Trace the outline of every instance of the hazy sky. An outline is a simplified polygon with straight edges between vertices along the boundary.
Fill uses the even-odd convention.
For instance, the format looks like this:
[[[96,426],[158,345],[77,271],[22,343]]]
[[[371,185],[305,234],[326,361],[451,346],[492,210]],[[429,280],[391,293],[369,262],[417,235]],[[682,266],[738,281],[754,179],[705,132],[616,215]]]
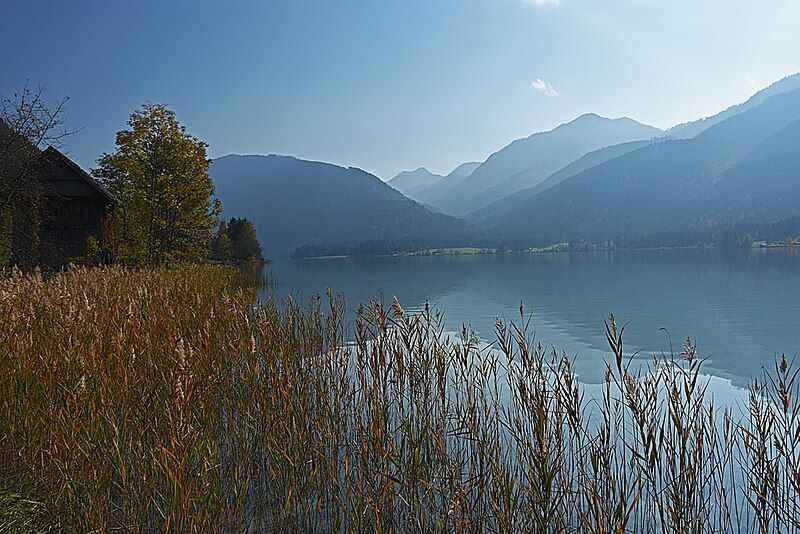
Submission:
[[[590,110],[609,117],[627,116],[661,127],[709,115],[740,101],[767,84],[800,69],[800,1],[794,0],[472,0],[185,1],[67,1],[3,0],[0,9],[0,93],[3,97],[26,82],[45,85],[51,98],[70,96],[69,124],[82,130],[67,143],[67,152],[87,169],[102,152],[113,150],[114,133],[123,127],[131,111],[145,101],[164,103],[174,110],[192,133],[209,143],[211,157],[232,153],[278,153],[360,167],[387,179],[401,170],[422,166],[444,173],[464,161],[482,159],[511,140],[554,127]]]

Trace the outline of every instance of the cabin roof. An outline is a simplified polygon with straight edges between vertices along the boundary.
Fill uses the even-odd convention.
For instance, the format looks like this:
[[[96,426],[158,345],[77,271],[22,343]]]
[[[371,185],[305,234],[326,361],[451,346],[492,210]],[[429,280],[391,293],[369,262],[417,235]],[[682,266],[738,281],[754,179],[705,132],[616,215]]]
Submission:
[[[92,188],[105,200],[111,204],[117,204],[118,200],[104,187],[96,180],[86,172],[78,165],[68,157],[52,146],[49,146],[43,153],[43,158],[54,159],[61,162],[79,178]]]

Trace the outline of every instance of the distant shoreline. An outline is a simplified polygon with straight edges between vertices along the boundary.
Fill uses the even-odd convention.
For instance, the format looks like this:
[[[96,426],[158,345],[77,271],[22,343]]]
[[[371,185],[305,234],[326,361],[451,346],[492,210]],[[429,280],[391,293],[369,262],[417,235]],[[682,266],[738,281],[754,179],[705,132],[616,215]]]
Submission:
[[[301,258],[297,258],[302,261],[305,260],[317,260],[340,259],[346,259],[352,257],[351,255],[328,255],[326,256],[310,256]],[[290,258],[293,259],[295,258]]]
[[[719,245],[688,245],[686,246],[660,246],[638,247],[601,248],[593,249],[589,248],[577,250],[555,246],[524,250],[503,252],[498,252],[498,249],[471,247],[458,247],[443,249],[430,249],[419,251],[388,254],[362,255],[357,256],[344,254],[340,255],[312,256],[289,259],[302,261],[311,260],[337,260],[355,258],[380,258],[403,257],[440,257],[498,255],[547,254],[610,252],[633,251],[672,250],[717,250],[723,248]],[[784,243],[754,243],[749,250],[753,251],[767,249],[792,249],[800,245],[788,245]]]

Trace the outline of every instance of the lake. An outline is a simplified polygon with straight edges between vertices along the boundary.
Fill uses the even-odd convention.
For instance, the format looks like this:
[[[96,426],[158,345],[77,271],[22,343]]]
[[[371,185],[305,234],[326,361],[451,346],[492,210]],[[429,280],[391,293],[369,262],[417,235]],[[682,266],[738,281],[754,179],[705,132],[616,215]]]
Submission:
[[[565,350],[575,358],[577,373],[585,383],[600,383],[605,368],[602,360],[609,357],[602,320],[613,310],[620,323],[629,323],[624,334],[628,349],[641,351],[637,357],[650,359],[655,352],[670,353],[670,338],[676,356],[687,336],[696,342],[707,373],[730,381],[735,386],[745,386],[752,378],[761,376],[762,367],[770,367],[781,352],[792,358],[800,352],[800,251],[788,249],[755,250],[750,254],[730,255],[711,249],[682,249],[609,252],[332,259],[277,261],[264,268],[278,281],[271,291],[280,298],[290,294],[304,299],[329,289],[345,294],[351,327],[358,304],[380,296],[388,303],[394,294],[406,309],[422,306],[426,300],[445,313],[447,330],[455,332],[466,322],[483,340],[494,340],[494,318],[518,319],[520,300],[531,315],[537,341]]]

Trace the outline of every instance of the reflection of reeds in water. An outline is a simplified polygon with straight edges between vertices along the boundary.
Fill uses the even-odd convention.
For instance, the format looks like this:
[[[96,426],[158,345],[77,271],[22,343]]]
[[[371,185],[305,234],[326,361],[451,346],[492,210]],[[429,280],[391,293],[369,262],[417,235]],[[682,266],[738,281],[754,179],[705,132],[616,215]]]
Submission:
[[[497,350],[485,350],[465,327],[455,340],[442,335],[442,317],[426,307],[414,313],[374,303],[360,311],[354,345],[343,344],[343,302],[334,298],[302,306],[291,301],[281,309],[269,302],[253,310],[253,289],[233,289],[230,269],[186,266],[173,270],[77,270],[48,278],[16,275],[0,283],[0,530],[31,531],[47,527],[59,530],[288,531],[621,532],[796,531],[800,462],[796,371],[782,358],[769,376],[754,385],[744,417],[710,404],[696,349],[688,340],[680,354],[634,371],[623,351],[622,328],[610,317],[606,331],[613,356],[602,395],[586,399],[567,355],[533,344],[524,312],[519,323],[497,322]]]
[[[236,272],[234,279],[236,286],[244,289],[248,288],[259,289],[271,289],[276,285],[277,281],[275,275],[271,271],[267,271],[264,267],[270,264],[270,260],[250,260],[237,263],[235,266]]]

